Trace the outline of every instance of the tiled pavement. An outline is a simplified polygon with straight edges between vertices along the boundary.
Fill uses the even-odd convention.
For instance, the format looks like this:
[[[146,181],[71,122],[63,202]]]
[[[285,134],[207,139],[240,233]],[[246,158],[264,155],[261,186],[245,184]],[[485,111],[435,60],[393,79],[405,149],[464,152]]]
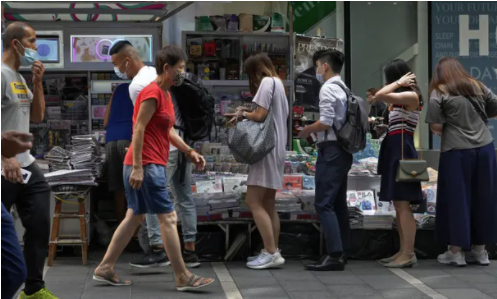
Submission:
[[[350,299],[354,298],[389,299],[395,298],[482,299],[497,298],[497,261],[488,267],[469,266],[465,268],[455,268],[442,266],[432,260],[420,262],[417,267],[394,273],[373,261],[350,261],[345,272],[309,272],[303,270],[303,261],[288,261],[284,268],[270,271],[256,271],[247,269],[243,263],[233,262],[224,264],[229,273],[214,272],[223,264],[218,264],[214,267],[209,263],[204,263],[200,269],[193,270],[196,274],[217,278],[216,283],[201,292],[193,293],[179,293],[174,290],[174,281],[170,267],[147,270],[131,270],[128,261],[136,256],[126,254],[121,257],[116,268],[121,277],[133,280],[133,285],[129,287],[114,287],[98,285],[92,281],[93,270],[101,259],[102,253],[93,253],[88,266],[82,266],[77,258],[61,258],[56,260],[53,267],[49,268],[46,275],[46,281],[50,290],[62,299],[131,298],[135,299],[162,298],[178,298],[182,299],[193,298],[255,298],[259,299],[294,298],[330,298]],[[236,290],[230,290],[229,285]],[[235,284],[230,283],[231,278]]]

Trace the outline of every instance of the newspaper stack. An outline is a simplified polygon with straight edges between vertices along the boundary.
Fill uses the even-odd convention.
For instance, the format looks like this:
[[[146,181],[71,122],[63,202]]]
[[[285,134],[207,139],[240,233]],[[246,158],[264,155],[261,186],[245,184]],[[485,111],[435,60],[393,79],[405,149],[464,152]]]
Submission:
[[[96,185],[95,183],[95,179],[90,169],[81,169],[79,170],[60,170],[52,172],[45,174],[45,177],[50,186],[69,185],[79,185],[92,186]]]
[[[363,229],[369,230],[378,229],[392,230],[393,220],[393,215],[378,213],[374,215],[363,215]]]
[[[354,206],[350,206],[348,207],[349,217],[349,221],[351,229],[361,229],[363,226],[363,216],[362,212],[358,207]]]
[[[298,212],[302,211],[302,204],[296,196],[290,191],[284,191],[280,192],[277,192],[276,195],[275,203],[277,212],[287,213],[292,212]]]
[[[52,172],[60,170],[70,170],[71,166],[69,162],[70,160],[70,152],[58,146],[54,146],[44,157],[49,163],[49,171]]]
[[[102,168],[100,148],[101,148],[97,141],[93,135],[78,135],[72,137],[71,158],[71,164],[74,169],[90,169],[92,173],[95,177],[101,177]]]
[[[434,230],[435,226],[435,217],[434,215],[416,214],[415,213],[416,224],[418,229],[423,229]]]

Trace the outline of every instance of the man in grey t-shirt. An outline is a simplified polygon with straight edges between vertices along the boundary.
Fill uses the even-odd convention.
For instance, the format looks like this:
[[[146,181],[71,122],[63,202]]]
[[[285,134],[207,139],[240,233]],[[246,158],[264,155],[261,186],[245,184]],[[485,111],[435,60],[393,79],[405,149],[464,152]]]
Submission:
[[[25,282],[25,288],[21,293],[21,297],[38,298],[57,298],[46,289],[43,279],[44,265],[49,243],[50,221],[50,188],[29,150],[11,159],[2,157],[1,200],[8,211],[15,204],[25,230],[24,241],[24,257],[27,269],[27,278]],[[36,34],[33,28],[23,22],[14,22],[7,27],[3,36],[3,48],[1,71],[1,121],[2,131],[13,130],[29,133],[29,121],[38,122],[44,121],[45,103],[43,91],[43,85],[44,65],[39,61],[35,61],[36,53]],[[34,91],[29,90],[25,80],[19,72],[20,66],[32,68]]]

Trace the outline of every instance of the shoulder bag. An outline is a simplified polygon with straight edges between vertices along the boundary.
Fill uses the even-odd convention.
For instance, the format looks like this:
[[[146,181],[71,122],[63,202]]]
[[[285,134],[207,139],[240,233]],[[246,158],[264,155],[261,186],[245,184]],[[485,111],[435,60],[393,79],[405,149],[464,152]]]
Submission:
[[[408,160],[404,159],[404,114],[403,112],[402,121],[401,144],[401,159],[399,162],[399,166],[397,170],[396,178],[396,182],[420,182],[429,181],[429,174],[427,170],[427,162],[423,158],[423,153],[421,148],[420,155],[420,159],[412,159]],[[419,111],[419,105],[418,108]]]
[[[233,129],[229,130],[228,137],[228,146],[237,162],[251,165],[260,161],[275,148],[276,144],[275,135],[275,127],[272,114],[276,81],[273,79],[273,88],[269,110],[267,117],[262,123],[249,120],[238,121]]]

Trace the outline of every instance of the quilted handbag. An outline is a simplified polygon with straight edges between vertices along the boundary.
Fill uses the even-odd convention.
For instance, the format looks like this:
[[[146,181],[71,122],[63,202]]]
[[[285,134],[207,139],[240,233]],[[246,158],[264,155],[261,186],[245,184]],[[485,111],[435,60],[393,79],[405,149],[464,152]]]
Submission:
[[[417,159],[407,160],[404,159],[404,118],[402,119],[401,146],[401,159],[399,162],[399,166],[397,170],[396,177],[396,182],[418,182],[429,181],[429,174],[427,170],[427,163],[422,157],[422,150],[421,153],[421,159]]]
[[[229,130],[228,137],[228,146],[237,162],[251,165],[260,161],[275,148],[276,142],[275,138],[276,136],[275,127],[272,114],[275,88],[275,82],[273,78],[273,88],[271,102],[268,114],[264,122],[257,122],[250,120],[244,120],[236,123],[235,127]]]

